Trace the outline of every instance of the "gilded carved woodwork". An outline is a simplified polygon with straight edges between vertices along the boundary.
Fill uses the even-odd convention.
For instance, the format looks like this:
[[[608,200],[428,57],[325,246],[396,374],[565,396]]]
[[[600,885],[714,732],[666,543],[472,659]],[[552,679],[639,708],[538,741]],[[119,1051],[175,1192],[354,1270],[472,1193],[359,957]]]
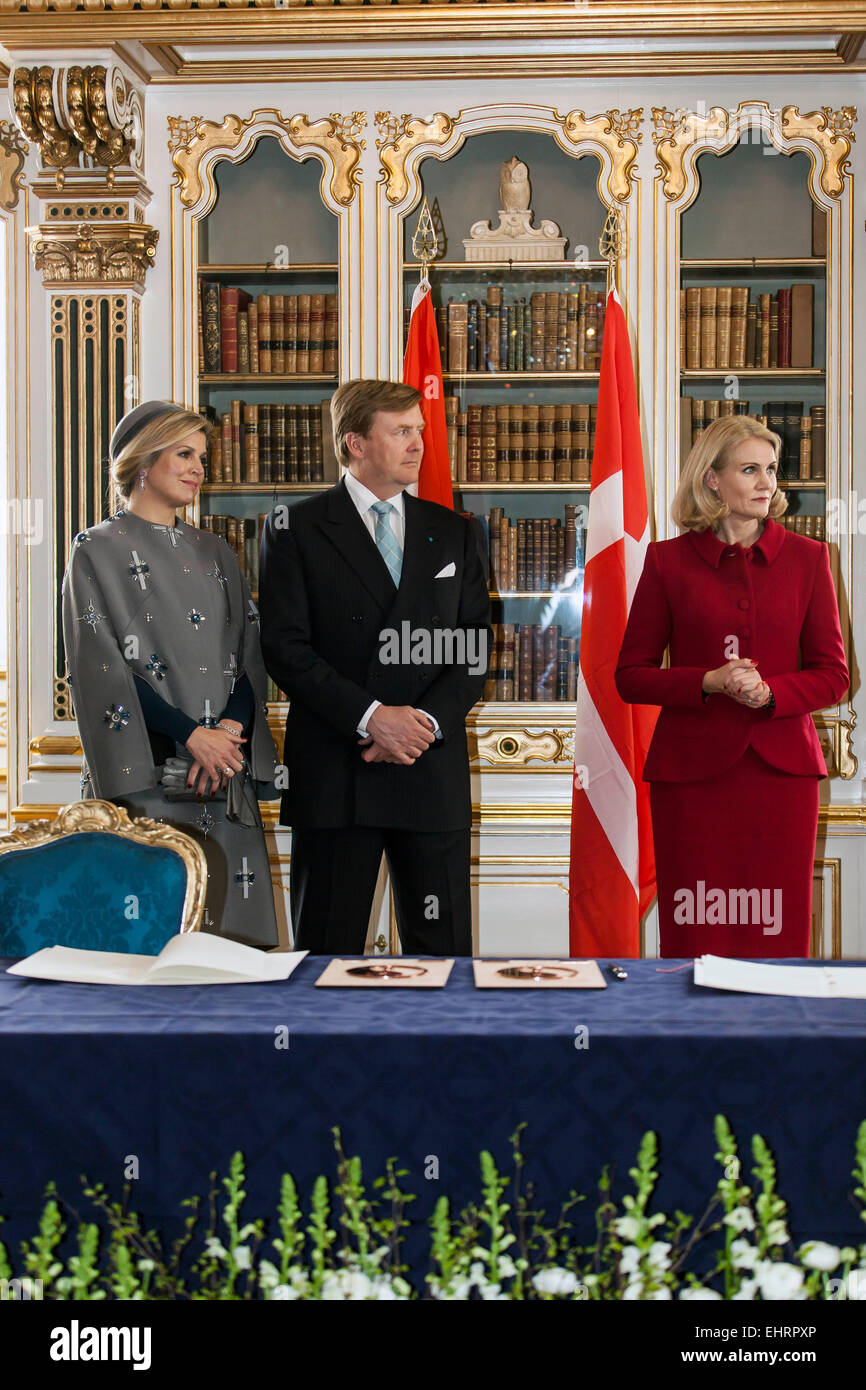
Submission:
[[[470,730],[470,754],[473,765],[485,763],[523,767],[534,762],[571,764],[573,760],[573,730],[534,730],[513,727],[509,728],[493,728],[483,732],[475,733]]]
[[[188,208],[198,204],[204,191],[206,158],[214,151],[234,152],[248,137],[253,128],[269,123],[278,135],[297,150],[317,149],[328,158],[322,162],[331,167],[329,190],[333,201],[345,206],[353,201],[359,181],[358,166],[366,142],[358,137],[366,123],[366,114],[357,111],[346,117],[338,113],[313,121],[305,114],[298,114],[287,119],[274,109],[259,109],[246,119],[230,113],[221,123],[196,117],[168,117],[170,136],[168,143],[182,202]]]
[[[41,66],[15,68],[12,79],[13,104],[18,125],[27,139],[38,145],[43,165],[54,169],[57,188],[64,186],[66,168],[80,168],[82,155],[94,166],[105,171],[105,185],[113,187],[115,166],[126,163],[141,169],[142,151],[143,112],[139,96],[118,68],[99,65],[58,67]]]
[[[443,112],[436,112],[428,122],[407,114],[397,117],[388,112],[377,112],[375,118],[379,133],[376,143],[385,177],[386,193],[389,202],[396,205],[404,199],[408,191],[408,182],[405,170],[406,161],[411,152],[421,143],[440,147],[450,138],[454,128],[454,120]]]
[[[562,118],[562,132],[572,147],[594,141],[602,146],[610,156],[611,170],[607,182],[610,193],[617,202],[627,201],[635,178],[634,166],[638,156],[638,147],[642,139],[642,133],[639,128],[643,118],[643,107],[622,113],[616,108],[588,119],[583,111],[572,111]],[[609,199],[604,197],[600,175],[599,192],[603,201],[609,204]],[[570,153],[569,147],[560,138],[559,143]]]
[[[129,223],[92,224],[85,221],[76,227],[49,225],[41,225],[31,239],[35,267],[42,272],[44,286],[54,287],[74,283],[84,285],[110,285],[114,288],[133,288],[143,292],[147,269],[153,265],[159,232],[152,227]]]
[[[810,144],[816,157],[818,181],[827,198],[839,199],[843,190],[845,177],[850,173],[849,155],[854,137],[853,124],[856,119],[856,107],[844,107],[837,111],[827,107],[801,115],[797,107],[789,105],[773,111],[766,102],[741,102],[735,113],[716,106],[705,113],[680,109],[652,108],[657,161],[665,196],[670,202],[682,198],[687,182],[687,163],[703,147],[722,153],[731,147],[750,126],[758,125],[783,152]]]
[[[17,207],[19,195],[24,179],[23,172],[28,146],[19,129],[11,122],[0,119],[0,206],[10,211]]]

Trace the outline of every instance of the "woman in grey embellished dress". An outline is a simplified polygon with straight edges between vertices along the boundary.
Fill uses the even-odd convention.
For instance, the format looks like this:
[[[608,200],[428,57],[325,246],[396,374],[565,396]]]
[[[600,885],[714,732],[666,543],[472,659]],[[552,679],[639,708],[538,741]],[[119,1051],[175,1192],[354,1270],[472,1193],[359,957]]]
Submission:
[[[63,632],[73,700],[85,757],[81,797],[103,797],[125,807],[131,814],[169,822],[198,839],[208,860],[208,884],[203,929],[263,948],[279,944],[272,887],[257,794],[272,799],[277,756],[266,718],[266,677],[259,646],[258,613],[231,547],[219,536],[177,520],[176,510],[192,501],[203,479],[210,422],[174,403],[149,400],[124,416],[112,436],[109,454],[117,514],[76,536],[63,584]]]

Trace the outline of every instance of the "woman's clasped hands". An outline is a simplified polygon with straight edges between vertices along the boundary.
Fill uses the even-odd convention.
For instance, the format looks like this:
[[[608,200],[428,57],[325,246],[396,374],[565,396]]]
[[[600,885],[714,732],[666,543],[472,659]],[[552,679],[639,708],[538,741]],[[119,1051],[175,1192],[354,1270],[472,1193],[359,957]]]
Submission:
[[[702,684],[705,692],[715,694],[722,693],[739,703],[751,708],[761,708],[769,702],[771,693],[769,687],[759,674],[756,661],[751,658],[740,658],[730,661],[720,667],[706,673]]]
[[[194,758],[187,779],[188,785],[192,787],[202,796],[208,795],[208,783],[214,784],[211,791],[215,792],[226,786],[229,778],[242,770],[244,765],[241,746],[246,740],[239,731],[235,732],[224,726],[210,728],[201,726],[193,730],[185,745]]]

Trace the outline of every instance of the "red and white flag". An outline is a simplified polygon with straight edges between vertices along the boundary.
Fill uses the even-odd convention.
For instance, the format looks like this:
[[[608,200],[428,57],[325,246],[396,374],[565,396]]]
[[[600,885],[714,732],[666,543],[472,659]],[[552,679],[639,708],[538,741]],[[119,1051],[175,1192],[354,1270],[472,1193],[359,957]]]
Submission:
[[[413,295],[409,330],[403,369],[403,382],[417,388],[422,394],[420,405],[425,422],[423,455],[419,476],[417,496],[436,502],[453,510],[453,500],[439,343],[429,281],[421,280]]]
[[[631,602],[643,565],[649,537],[648,512],[636,391],[627,324],[620,299],[613,289],[607,296],[587,531],[577,703],[570,865],[570,951],[573,956],[636,957],[639,953],[639,922],[657,892],[648,785],[641,781],[646,754],[659,711],[657,707],[626,705],[615,688],[614,675]]]

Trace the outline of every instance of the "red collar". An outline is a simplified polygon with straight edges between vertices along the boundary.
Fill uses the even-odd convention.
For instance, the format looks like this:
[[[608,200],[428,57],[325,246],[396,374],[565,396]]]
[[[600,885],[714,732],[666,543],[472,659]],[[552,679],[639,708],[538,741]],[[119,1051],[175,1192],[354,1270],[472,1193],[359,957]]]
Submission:
[[[705,561],[716,569],[723,554],[733,550],[745,554],[741,547],[731,546],[719,539],[709,528],[703,531],[690,530],[688,534],[693,545]],[[768,517],[763,531],[757,542],[750,548],[756,558],[760,557],[768,565],[774,561],[782,547],[786,538],[786,529]]]

